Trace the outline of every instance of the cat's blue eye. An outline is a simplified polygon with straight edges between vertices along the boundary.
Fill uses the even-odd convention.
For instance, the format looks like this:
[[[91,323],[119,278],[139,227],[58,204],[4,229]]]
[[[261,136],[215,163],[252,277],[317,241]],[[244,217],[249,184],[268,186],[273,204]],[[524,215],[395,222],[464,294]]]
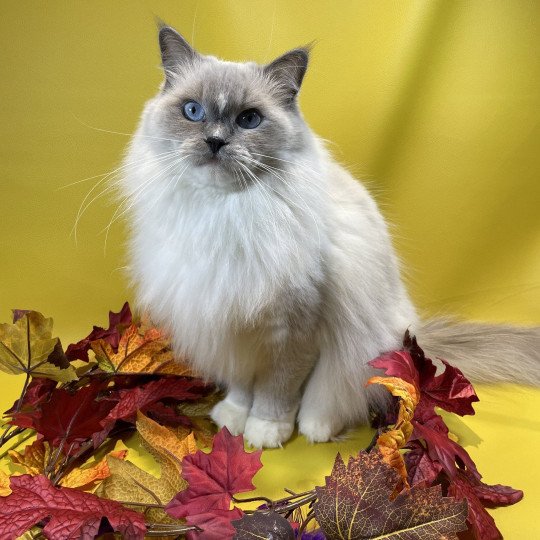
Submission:
[[[187,101],[183,106],[183,113],[186,119],[191,121],[196,122],[202,121],[205,117],[205,112],[203,107],[198,103],[194,101]]]
[[[237,116],[236,122],[239,126],[245,129],[253,129],[259,126],[262,120],[262,115],[255,109],[249,109],[244,111]]]

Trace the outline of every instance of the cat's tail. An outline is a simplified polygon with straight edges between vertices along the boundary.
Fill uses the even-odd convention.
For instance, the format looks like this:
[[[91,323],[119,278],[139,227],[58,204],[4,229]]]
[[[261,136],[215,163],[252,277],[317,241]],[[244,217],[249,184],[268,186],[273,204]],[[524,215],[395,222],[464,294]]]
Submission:
[[[428,357],[443,359],[459,369],[473,382],[483,383],[512,382],[536,386],[540,386],[540,327],[523,327],[499,324],[464,322],[449,318],[437,318],[422,322],[416,330],[418,343]]]

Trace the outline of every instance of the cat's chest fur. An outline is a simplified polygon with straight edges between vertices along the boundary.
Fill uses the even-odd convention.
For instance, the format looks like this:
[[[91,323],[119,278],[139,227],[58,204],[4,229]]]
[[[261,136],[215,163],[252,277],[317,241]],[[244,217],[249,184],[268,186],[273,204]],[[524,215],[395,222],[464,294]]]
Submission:
[[[294,192],[279,193],[272,186],[252,185],[246,190],[220,190],[187,182],[160,197],[158,187],[151,208],[140,203],[135,209],[135,217],[131,241],[132,273],[138,285],[140,303],[151,308],[152,315],[162,324],[170,327],[172,318],[183,349],[191,350],[211,332],[213,342],[220,334],[229,335],[231,329],[254,326],[263,317],[278,311],[284,300],[296,295],[301,302],[317,301],[315,290],[323,278],[323,247],[326,241],[324,223],[315,217],[313,205],[307,200],[294,199]]]

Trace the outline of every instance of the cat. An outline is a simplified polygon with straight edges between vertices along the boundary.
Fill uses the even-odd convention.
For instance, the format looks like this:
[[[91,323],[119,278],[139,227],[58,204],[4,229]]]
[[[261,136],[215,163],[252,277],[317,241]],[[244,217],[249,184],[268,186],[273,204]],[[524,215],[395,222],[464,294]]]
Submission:
[[[406,329],[417,335],[428,356],[445,358],[479,381],[512,380],[539,383],[540,328],[527,329],[439,320],[422,322],[405,288],[385,220],[365,187],[334,160],[320,139],[311,131],[300,113],[297,98],[308,64],[309,48],[293,49],[266,65],[228,62],[198,53],[174,28],[164,25],[158,30],[164,79],[157,95],[148,102],[127,152],[120,194],[128,204],[130,273],[137,291],[137,303],[170,333],[175,352],[190,359],[196,371],[225,388],[227,396],[211,411],[213,420],[257,447],[278,447],[290,438],[297,422],[299,432],[312,442],[331,440],[349,426],[370,421],[370,410],[386,406],[386,396],[364,384],[373,371],[366,363],[386,351],[400,348]]]

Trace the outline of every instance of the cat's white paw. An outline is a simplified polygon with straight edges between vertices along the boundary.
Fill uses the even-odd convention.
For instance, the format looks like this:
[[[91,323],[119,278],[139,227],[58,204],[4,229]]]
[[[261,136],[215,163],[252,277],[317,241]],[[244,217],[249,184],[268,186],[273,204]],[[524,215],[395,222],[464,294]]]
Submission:
[[[232,435],[238,435],[243,433],[249,413],[249,408],[238,405],[225,399],[215,405],[210,414],[213,421],[221,428],[225,426]]]
[[[317,417],[311,417],[307,416],[299,419],[299,431],[307,438],[309,442],[326,442],[335,439],[343,429],[344,425],[342,423]]]
[[[290,438],[294,429],[294,418],[291,420],[267,420],[258,418],[254,416],[249,416],[246,423],[244,434],[245,440],[252,446],[258,448],[274,448],[279,447]]]

